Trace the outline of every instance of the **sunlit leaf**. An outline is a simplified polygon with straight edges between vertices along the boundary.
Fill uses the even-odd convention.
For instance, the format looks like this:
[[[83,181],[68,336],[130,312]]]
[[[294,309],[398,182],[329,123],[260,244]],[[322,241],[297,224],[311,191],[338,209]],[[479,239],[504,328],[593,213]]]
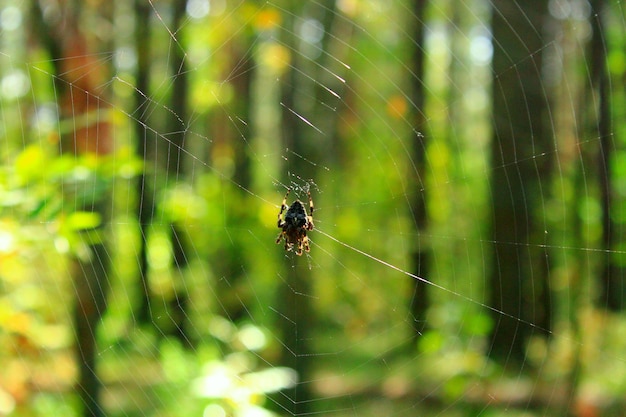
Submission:
[[[444,340],[441,332],[437,331],[428,331],[420,337],[418,346],[420,351],[424,353],[433,353],[438,351],[442,348]]]
[[[192,371],[189,361],[182,346],[175,339],[166,339],[161,343],[160,350],[162,358],[162,365],[165,374],[170,381],[179,382],[188,381]]]
[[[226,417],[227,415],[225,409],[221,406],[217,404],[210,404],[205,407],[203,414],[203,417]]]
[[[271,417],[275,416],[275,414],[264,408],[257,406],[249,406],[238,409],[235,414],[238,417]]]
[[[43,149],[38,146],[32,145],[26,147],[18,156],[15,161],[15,166],[16,174],[19,176],[23,183],[28,183],[47,174],[47,167],[48,159]]]
[[[207,398],[221,398],[226,396],[229,390],[233,389],[234,384],[233,377],[227,367],[216,362],[206,365],[206,375],[195,380],[192,385],[192,390],[197,396]]]
[[[273,367],[275,368],[266,369],[244,375],[243,379],[247,385],[254,387],[257,391],[265,393],[270,393],[279,391],[283,389],[291,388],[296,385],[298,378],[296,371],[290,368],[282,367]]]
[[[209,325],[209,331],[211,335],[223,341],[227,342],[231,340],[236,330],[236,329],[233,323],[220,316],[215,316],[211,321]]]
[[[243,326],[239,331],[237,336],[241,342],[248,350],[255,351],[261,349],[265,346],[267,341],[265,335],[261,329],[256,326],[247,324]]]
[[[16,402],[12,395],[11,395],[6,391],[0,388],[0,415],[9,415],[15,410]]]
[[[624,53],[621,49],[613,49],[608,55],[608,67],[612,74],[616,75],[621,76],[626,68],[626,57]]]
[[[11,252],[14,248],[16,240],[15,235],[12,231],[0,229],[0,252],[7,252],[5,253]]]
[[[86,211],[77,211],[68,215],[65,224],[70,230],[77,231],[91,229],[95,228],[99,226],[101,222],[101,217],[99,213],[92,212]]]
[[[73,334],[69,326],[58,324],[52,324],[50,325],[41,325],[37,327],[37,331],[33,333],[32,338],[35,344],[43,349],[58,349],[68,347],[74,342],[73,338]]]
[[[283,46],[275,43],[269,43],[262,46],[259,51],[259,60],[263,66],[273,71],[278,75],[282,74],[289,67],[291,60],[291,52]]]

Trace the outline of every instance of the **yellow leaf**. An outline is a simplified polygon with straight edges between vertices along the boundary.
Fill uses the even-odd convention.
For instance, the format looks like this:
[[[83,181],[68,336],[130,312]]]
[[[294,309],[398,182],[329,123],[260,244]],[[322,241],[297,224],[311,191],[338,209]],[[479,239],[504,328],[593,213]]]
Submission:
[[[46,171],[46,167],[48,158],[44,151],[40,146],[30,145],[25,148],[18,156],[15,161],[15,167],[16,173],[23,183],[27,183],[41,177]]]
[[[408,108],[408,104],[406,98],[403,96],[398,94],[393,96],[388,99],[386,109],[388,114],[393,118],[398,120],[404,118],[407,112]]]
[[[291,55],[289,50],[283,46],[275,43],[269,43],[263,46],[260,51],[260,62],[266,67],[279,75],[283,73],[290,64],[291,59]]]
[[[254,22],[255,26],[258,30],[270,30],[281,24],[281,16],[279,12],[275,9],[271,8],[266,8],[258,13]]]

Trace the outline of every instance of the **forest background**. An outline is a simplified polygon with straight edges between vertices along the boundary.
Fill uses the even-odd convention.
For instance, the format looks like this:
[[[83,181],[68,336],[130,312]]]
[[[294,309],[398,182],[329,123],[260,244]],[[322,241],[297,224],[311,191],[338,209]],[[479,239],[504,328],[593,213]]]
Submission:
[[[598,0],[394,0],[245,1],[205,0],[80,1],[76,0],[0,1],[0,416],[269,416],[273,415],[396,416],[619,416],[626,405],[625,231],[626,213],[626,122],[624,115],[626,60],[626,23],[622,2]],[[309,251],[300,256],[275,243],[281,202],[289,189],[288,206],[296,199],[315,205]]]

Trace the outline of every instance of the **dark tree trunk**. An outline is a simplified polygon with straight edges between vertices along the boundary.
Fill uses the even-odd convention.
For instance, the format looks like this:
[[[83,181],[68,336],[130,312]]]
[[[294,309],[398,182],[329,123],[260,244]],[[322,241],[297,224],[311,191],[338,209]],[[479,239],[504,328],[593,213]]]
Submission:
[[[73,270],[74,286],[77,296],[74,311],[74,323],[77,343],[76,354],[78,360],[79,376],[76,390],[81,400],[84,417],[102,417],[106,415],[100,403],[100,395],[102,383],[97,374],[97,357],[98,357],[96,336],[99,323],[106,309],[107,299],[109,291],[108,275],[109,267],[109,253],[106,245],[102,244],[90,245],[91,255],[90,260],[76,260]]]
[[[413,0],[413,13],[415,17],[413,21],[413,37],[412,42],[413,48],[411,58],[411,83],[410,98],[414,107],[412,111],[412,151],[411,158],[414,163],[413,170],[410,174],[414,188],[412,193],[411,208],[415,228],[418,236],[426,230],[428,223],[425,189],[425,159],[427,146],[425,137],[419,130],[425,127],[425,117],[423,111],[425,102],[424,71],[424,17],[428,0]],[[419,334],[426,328],[426,314],[429,306],[428,285],[420,280],[412,280],[411,285],[410,307],[413,339],[413,345],[417,340]],[[412,270],[415,275],[428,279],[430,258],[428,245],[423,243],[419,237],[411,257]]]
[[[232,113],[242,120],[248,122],[251,118],[251,83],[256,69],[250,51],[253,47],[248,36],[242,42],[231,41],[229,59],[231,63],[228,74],[235,75],[231,81],[237,98],[233,105]],[[235,169],[233,179],[245,189],[249,189],[251,182],[251,164],[247,141],[250,136],[249,122],[243,123],[229,117],[228,141],[233,153]]]
[[[314,320],[313,311],[310,300],[312,275],[307,266],[306,254],[300,257],[296,256],[294,252],[287,252],[284,260],[286,267],[286,278],[279,293],[282,317],[279,326],[285,346],[282,361],[285,365],[293,369],[298,373],[300,381],[307,380],[312,368],[311,360],[310,331],[313,327]],[[286,147],[292,149],[300,155],[309,155],[306,152],[302,153],[301,138],[302,131],[301,122],[297,117],[285,111],[283,115],[283,124],[285,131],[284,139]],[[295,388],[288,390],[287,395],[292,403],[283,405],[295,415],[302,415],[308,412],[308,401],[311,397],[310,387],[306,384],[298,384]],[[286,86],[283,92],[283,102],[287,110],[294,102],[293,98],[295,93],[294,88]],[[308,179],[313,177],[306,174]],[[291,197],[296,198],[293,192]],[[295,79],[292,75],[291,80]]]
[[[610,90],[609,76],[606,61],[608,52],[605,37],[604,21],[606,12],[604,0],[593,0],[591,24],[593,32],[590,45],[591,66],[592,70],[591,79],[592,84],[591,88],[596,90],[597,94],[596,125],[592,131],[599,137],[600,150],[598,156],[598,162],[603,219],[602,220],[604,259],[602,275],[600,303],[610,311],[621,311],[626,307],[626,285],[624,278],[626,271],[612,259],[612,251],[621,237],[620,231],[611,218],[611,211],[615,206],[613,200],[613,181],[611,169],[611,160],[615,147],[611,123]]]
[[[135,133],[137,142],[136,153],[142,160],[145,167],[150,166],[148,159],[154,155],[155,139],[152,135],[148,138],[147,122],[151,104],[146,97],[150,97],[149,89],[151,50],[150,17],[151,9],[149,4],[143,0],[135,0],[135,45],[137,56],[136,87],[135,99],[136,113]],[[150,303],[147,250],[146,243],[155,207],[154,186],[143,171],[137,180],[137,193],[138,197],[137,216],[141,238],[138,256],[139,300],[136,316],[139,323],[147,324],[152,320]]]
[[[235,92],[236,100],[222,108],[216,109],[210,119],[210,127],[212,142],[212,164],[218,167],[226,159],[231,158],[234,168],[233,179],[241,188],[236,191],[250,190],[251,172],[251,164],[248,143],[250,136],[249,125],[251,117],[251,105],[254,101],[251,96],[251,81],[254,77],[256,69],[250,51],[252,47],[251,37],[232,39],[222,46],[223,56],[229,64],[224,64],[223,78],[228,80]],[[247,266],[241,262],[246,259],[244,246],[239,235],[234,235],[226,239],[213,256],[211,267],[219,278],[215,283],[217,293],[220,294],[220,304],[224,315],[230,320],[234,322],[244,319],[250,319],[247,306],[251,293],[247,288],[248,280],[244,279]],[[250,211],[230,210],[223,215],[226,227],[240,227],[250,221]],[[243,192],[234,197],[242,206],[245,202],[238,199],[247,199],[247,193]]]
[[[168,127],[169,148],[167,166],[167,180],[169,187],[179,181],[188,181],[187,172],[185,147],[186,129],[184,122],[187,118],[188,108],[188,78],[184,51],[179,43],[172,43],[171,69],[173,77],[173,84],[171,98],[171,108],[173,112],[170,117]],[[167,332],[180,340],[182,344],[188,347],[192,347],[192,343],[187,332],[187,317],[186,310],[189,300],[189,296],[183,289],[186,285],[175,285],[175,290],[173,298],[168,304],[168,314],[172,321],[172,327]],[[189,262],[189,237],[184,226],[174,221],[170,226],[170,240],[173,253],[173,266],[177,271],[178,280],[184,280],[185,272]],[[183,25],[186,14],[186,0],[174,0],[173,5],[173,12],[172,25],[176,34]]]
[[[282,315],[279,326],[281,331],[285,349],[282,356],[282,363],[296,371],[300,381],[308,380],[312,368],[311,360],[310,331],[313,326],[313,314],[310,300],[312,275],[306,264],[306,255],[299,257],[295,256],[294,252],[288,252],[284,259],[286,266],[286,277],[279,292],[281,311]],[[302,121],[289,111],[289,109],[297,111],[297,89],[300,84],[297,70],[291,69],[283,86],[282,98],[283,108],[283,140],[285,147],[301,155],[310,155],[307,146],[303,143],[308,136],[303,131]],[[311,397],[310,386],[300,383],[285,392],[289,402],[282,405],[294,415],[301,415],[309,413],[308,407]],[[299,171],[303,178],[314,178],[314,172],[309,168],[306,173]],[[293,192],[290,197],[296,198]],[[297,62],[294,68],[299,68]]]
[[[523,361],[526,342],[534,329],[521,321],[529,322],[549,332],[551,311],[547,274],[546,228],[542,204],[548,196],[553,154],[552,134],[548,130],[544,121],[549,103],[542,81],[542,51],[547,43],[544,34],[544,21],[547,17],[547,0],[530,0],[522,2],[495,0],[493,4],[492,23],[494,52],[493,57],[493,117],[494,129],[491,150],[491,192],[493,208],[491,239],[494,243],[494,250],[490,281],[492,290],[490,304],[497,311],[493,316],[495,323],[490,354],[499,359]]]
[[[318,72],[323,63],[315,63],[305,57],[306,53],[294,53],[292,66],[283,78],[281,99],[283,127],[282,135],[284,148],[317,164],[300,164],[288,167],[287,173],[293,172],[303,181],[315,180],[318,171],[317,167],[324,164],[325,158],[333,158],[326,150],[330,145],[335,132],[328,130],[336,126],[334,119],[337,115],[328,113],[328,97],[322,95],[328,93],[313,81],[323,79]],[[312,284],[312,274],[307,262],[307,255],[296,256],[294,252],[287,252],[283,261],[286,265],[285,282],[281,283],[279,304],[281,315],[279,325],[284,343],[282,362],[296,371],[300,381],[310,381],[313,367],[313,348],[310,344],[311,335],[310,331],[315,327],[315,314],[311,304]],[[324,26],[325,36],[329,36],[331,29],[334,1],[325,1],[323,5],[303,2],[294,7],[287,22],[284,41],[292,51],[296,51],[307,46],[293,35],[301,22],[297,18],[317,18]],[[295,415],[304,415],[311,412],[310,405],[312,396],[310,382],[300,382],[293,388],[285,391],[286,398],[278,399],[284,409]],[[294,189],[289,199],[306,199],[305,190]],[[316,128],[304,123],[297,115],[301,115],[311,122]],[[329,39],[323,39],[323,45],[328,45]],[[318,59],[322,60],[326,59],[323,52]],[[315,97],[311,98],[308,92],[314,92]]]

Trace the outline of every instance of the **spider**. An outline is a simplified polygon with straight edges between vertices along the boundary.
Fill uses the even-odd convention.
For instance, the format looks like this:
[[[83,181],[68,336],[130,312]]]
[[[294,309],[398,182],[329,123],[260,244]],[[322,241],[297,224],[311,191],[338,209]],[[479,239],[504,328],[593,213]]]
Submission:
[[[281,205],[281,209],[278,215],[278,221],[277,226],[282,229],[276,240],[278,245],[284,237],[285,243],[285,250],[292,251],[296,247],[295,252],[298,256],[302,255],[303,251],[310,252],[309,240],[307,236],[307,230],[313,230],[314,226],[313,221],[313,215],[314,207],[310,192],[307,192],[309,201],[309,214],[308,216],[303,202],[297,199],[289,207],[286,205],[287,199],[292,189],[288,189]],[[285,210],[287,210],[283,219],[281,216]]]

